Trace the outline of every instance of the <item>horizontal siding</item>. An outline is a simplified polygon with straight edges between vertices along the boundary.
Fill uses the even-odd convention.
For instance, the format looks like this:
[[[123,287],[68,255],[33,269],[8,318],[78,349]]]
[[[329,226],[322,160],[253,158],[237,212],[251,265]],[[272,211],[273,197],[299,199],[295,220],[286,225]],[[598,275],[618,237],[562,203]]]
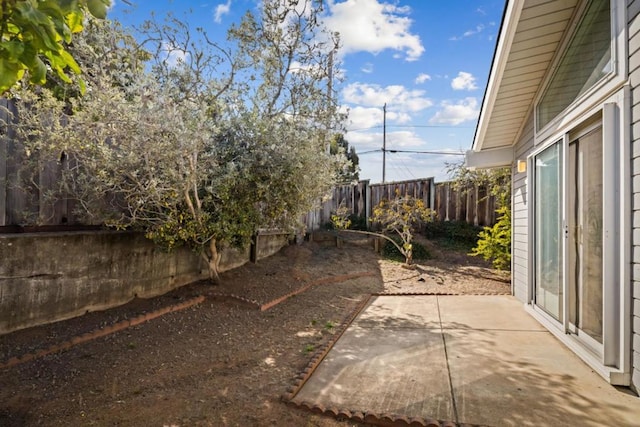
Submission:
[[[512,268],[513,292],[515,297],[522,302],[526,302],[528,298],[529,231],[528,227],[529,217],[529,193],[527,189],[527,172],[523,173],[516,173],[513,178],[513,202],[512,259],[513,263]],[[525,159],[533,147],[533,114],[529,111],[529,116],[521,133],[521,137],[516,144],[514,150],[517,159]]]
[[[633,263],[632,267],[633,295],[632,302],[633,324],[633,347],[632,362],[633,366],[632,385],[636,391],[640,390],[640,20],[637,16],[640,12],[640,0],[629,0],[627,14],[629,18],[628,30],[629,36],[629,79],[631,87],[632,105],[631,118],[632,124],[631,128],[632,150],[633,161],[632,166],[632,186],[633,200],[632,207],[633,211]]]

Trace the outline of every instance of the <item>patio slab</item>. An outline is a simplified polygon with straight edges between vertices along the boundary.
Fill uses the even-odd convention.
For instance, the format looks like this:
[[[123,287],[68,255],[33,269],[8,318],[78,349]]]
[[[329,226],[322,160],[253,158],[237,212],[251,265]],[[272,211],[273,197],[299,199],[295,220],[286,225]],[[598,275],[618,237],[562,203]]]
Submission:
[[[339,408],[368,413],[399,416],[483,425],[507,426],[564,425],[599,426],[603,425],[640,426],[640,399],[626,390],[619,390],[608,384],[524,311],[521,303],[509,296],[380,296],[374,298],[347,329],[303,386],[292,398],[295,403],[317,404],[325,408]]]

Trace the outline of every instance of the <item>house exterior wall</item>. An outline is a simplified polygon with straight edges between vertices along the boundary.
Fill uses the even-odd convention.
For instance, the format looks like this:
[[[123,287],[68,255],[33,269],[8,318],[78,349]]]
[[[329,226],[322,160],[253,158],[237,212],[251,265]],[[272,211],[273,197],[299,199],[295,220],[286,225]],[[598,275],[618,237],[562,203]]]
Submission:
[[[629,46],[628,45],[629,61],[628,67],[631,90],[631,142],[632,162],[631,169],[632,213],[632,268],[631,272],[632,288],[631,326],[632,330],[632,388],[640,392],[640,16],[640,0],[628,0],[627,7]],[[528,186],[527,178],[532,165],[528,165],[527,172],[519,173],[514,169],[512,173],[512,272],[513,294],[519,300],[525,302],[529,299],[528,283],[530,275],[529,269],[530,259],[533,255],[530,251],[529,244],[531,237],[529,227],[529,205],[532,201]],[[532,110],[520,135],[514,146],[514,160],[527,159],[534,147],[534,115]]]
[[[636,391],[640,390],[640,19],[638,15],[640,11],[640,0],[629,0],[627,13],[629,42],[628,50],[629,54],[629,80],[631,88],[631,140],[632,164],[631,171],[632,175],[631,190],[633,195],[632,206],[632,225],[633,229],[632,238],[632,268],[631,272],[633,297],[632,304],[633,351],[632,360],[633,365],[632,382]]]
[[[522,302],[528,302],[528,288],[529,242],[530,236],[529,229],[529,194],[527,186],[527,179],[528,171],[519,174],[515,168],[512,172],[512,271],[513,295]],[[534,145],[534,127],[533,112],[528,117],[522,133],[514,148],[515,159],[526,159]]]

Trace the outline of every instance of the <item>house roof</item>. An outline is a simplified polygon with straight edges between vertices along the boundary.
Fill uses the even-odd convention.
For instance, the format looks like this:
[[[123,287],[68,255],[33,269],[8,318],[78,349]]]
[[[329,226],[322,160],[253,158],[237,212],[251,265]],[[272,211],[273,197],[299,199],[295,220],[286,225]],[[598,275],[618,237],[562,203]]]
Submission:
[[[511,160],[505,163],[507,147],[510,151],[522,129],[549,68],[573,18],[580,0],[507,0],[500,32],[472,148],[471,155],[485,151],[496,153],[493,163],[511,164]],[[497,164],[483,164],[484,167],[501,166]]]

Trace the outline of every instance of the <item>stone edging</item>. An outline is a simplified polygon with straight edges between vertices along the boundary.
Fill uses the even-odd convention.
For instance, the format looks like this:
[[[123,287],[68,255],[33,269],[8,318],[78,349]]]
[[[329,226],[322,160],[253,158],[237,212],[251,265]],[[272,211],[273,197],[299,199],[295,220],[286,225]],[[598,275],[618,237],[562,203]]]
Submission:
[[[369,296],[357,304],[353,311],[347,314],[330,340],[322,346],[315,352],[306,368],[297,376],[294,382],[287,392],[281,396],[282,400],[298,407],[298,404],[292,401],[331,349],[355,319],[365,308],[374,296]]]
[[[69,349],[76,345],[96,339],[154,319],[166,314],[188,308],[203,302],[206,297],[230,299],[242,302],[261,311],[265,311],[295,295],[299,294],[317,285],[340,282],[356,278],[374,276],[374,273],[364,272],[325,277],[309,283],[298,289],[264,304],[239,296],[220,293],[210,293],[198,296],[181,303],[162,308],[152,312],[141,315],[131,319],[127,319],[116,323],[72,338],[59,344],[55,344],[45,349],[11,358],[4,362],[0,362],[0,369],[5,369],[52,354]]]
[[[325,277],[308,283],[295,290],[268,302],[261,304],[260,302],[233,294],[215,293],[209,293],[208,296],[229,299],[241,302],[255,308],[260,311],[266,311],[294,296],[304,292],[317,285],[336,283],[363,277],[375,277],[377,274],[370,272],[359,272],[355,273]]]
[[[72,348],[73,346],[115,333],[130,327],[135,326],[169,313],[179,311],[197,305],[205,300],[205,296],[198,296],[181,303],[162,308],[158,310],[135,317],[131,319],[126,319],[109,326],[91,331],[63,342],[35,352],[25,354],[19,357],[13,357],[3,363],[0,363],[0,369],[9,368],[48,355]]]
[[[373,293],[372,296],[509,296],[512,294],[508,292],[488,292],[482,293],[478,292],[474,293],[454,292],[444,292],[434,291],[432,292],[387,292]]]
[[[304,401],[298,403],[293,400],[331,349],[355,319],[374,298],[380,296],[427,296],[431,295],[435,296],[466,295],[476,296],[495,295],[511,295],[505,293],[501,294],[491,293],[462,294],[456,293],[442,293],[434,292],[432,293],[374,293],[360,302],[353,312],[346,316],[337,333],[322,347],[316,352],[307,366],[296,378],[293,384],[281,398],[287,404],[313,413],[370,425],[390,427],[472,427],[477,425],[471,424],[466,424],[434,419],[411,418],[402,415],[387,413],[364,412],[352,409],[329,407]]]

